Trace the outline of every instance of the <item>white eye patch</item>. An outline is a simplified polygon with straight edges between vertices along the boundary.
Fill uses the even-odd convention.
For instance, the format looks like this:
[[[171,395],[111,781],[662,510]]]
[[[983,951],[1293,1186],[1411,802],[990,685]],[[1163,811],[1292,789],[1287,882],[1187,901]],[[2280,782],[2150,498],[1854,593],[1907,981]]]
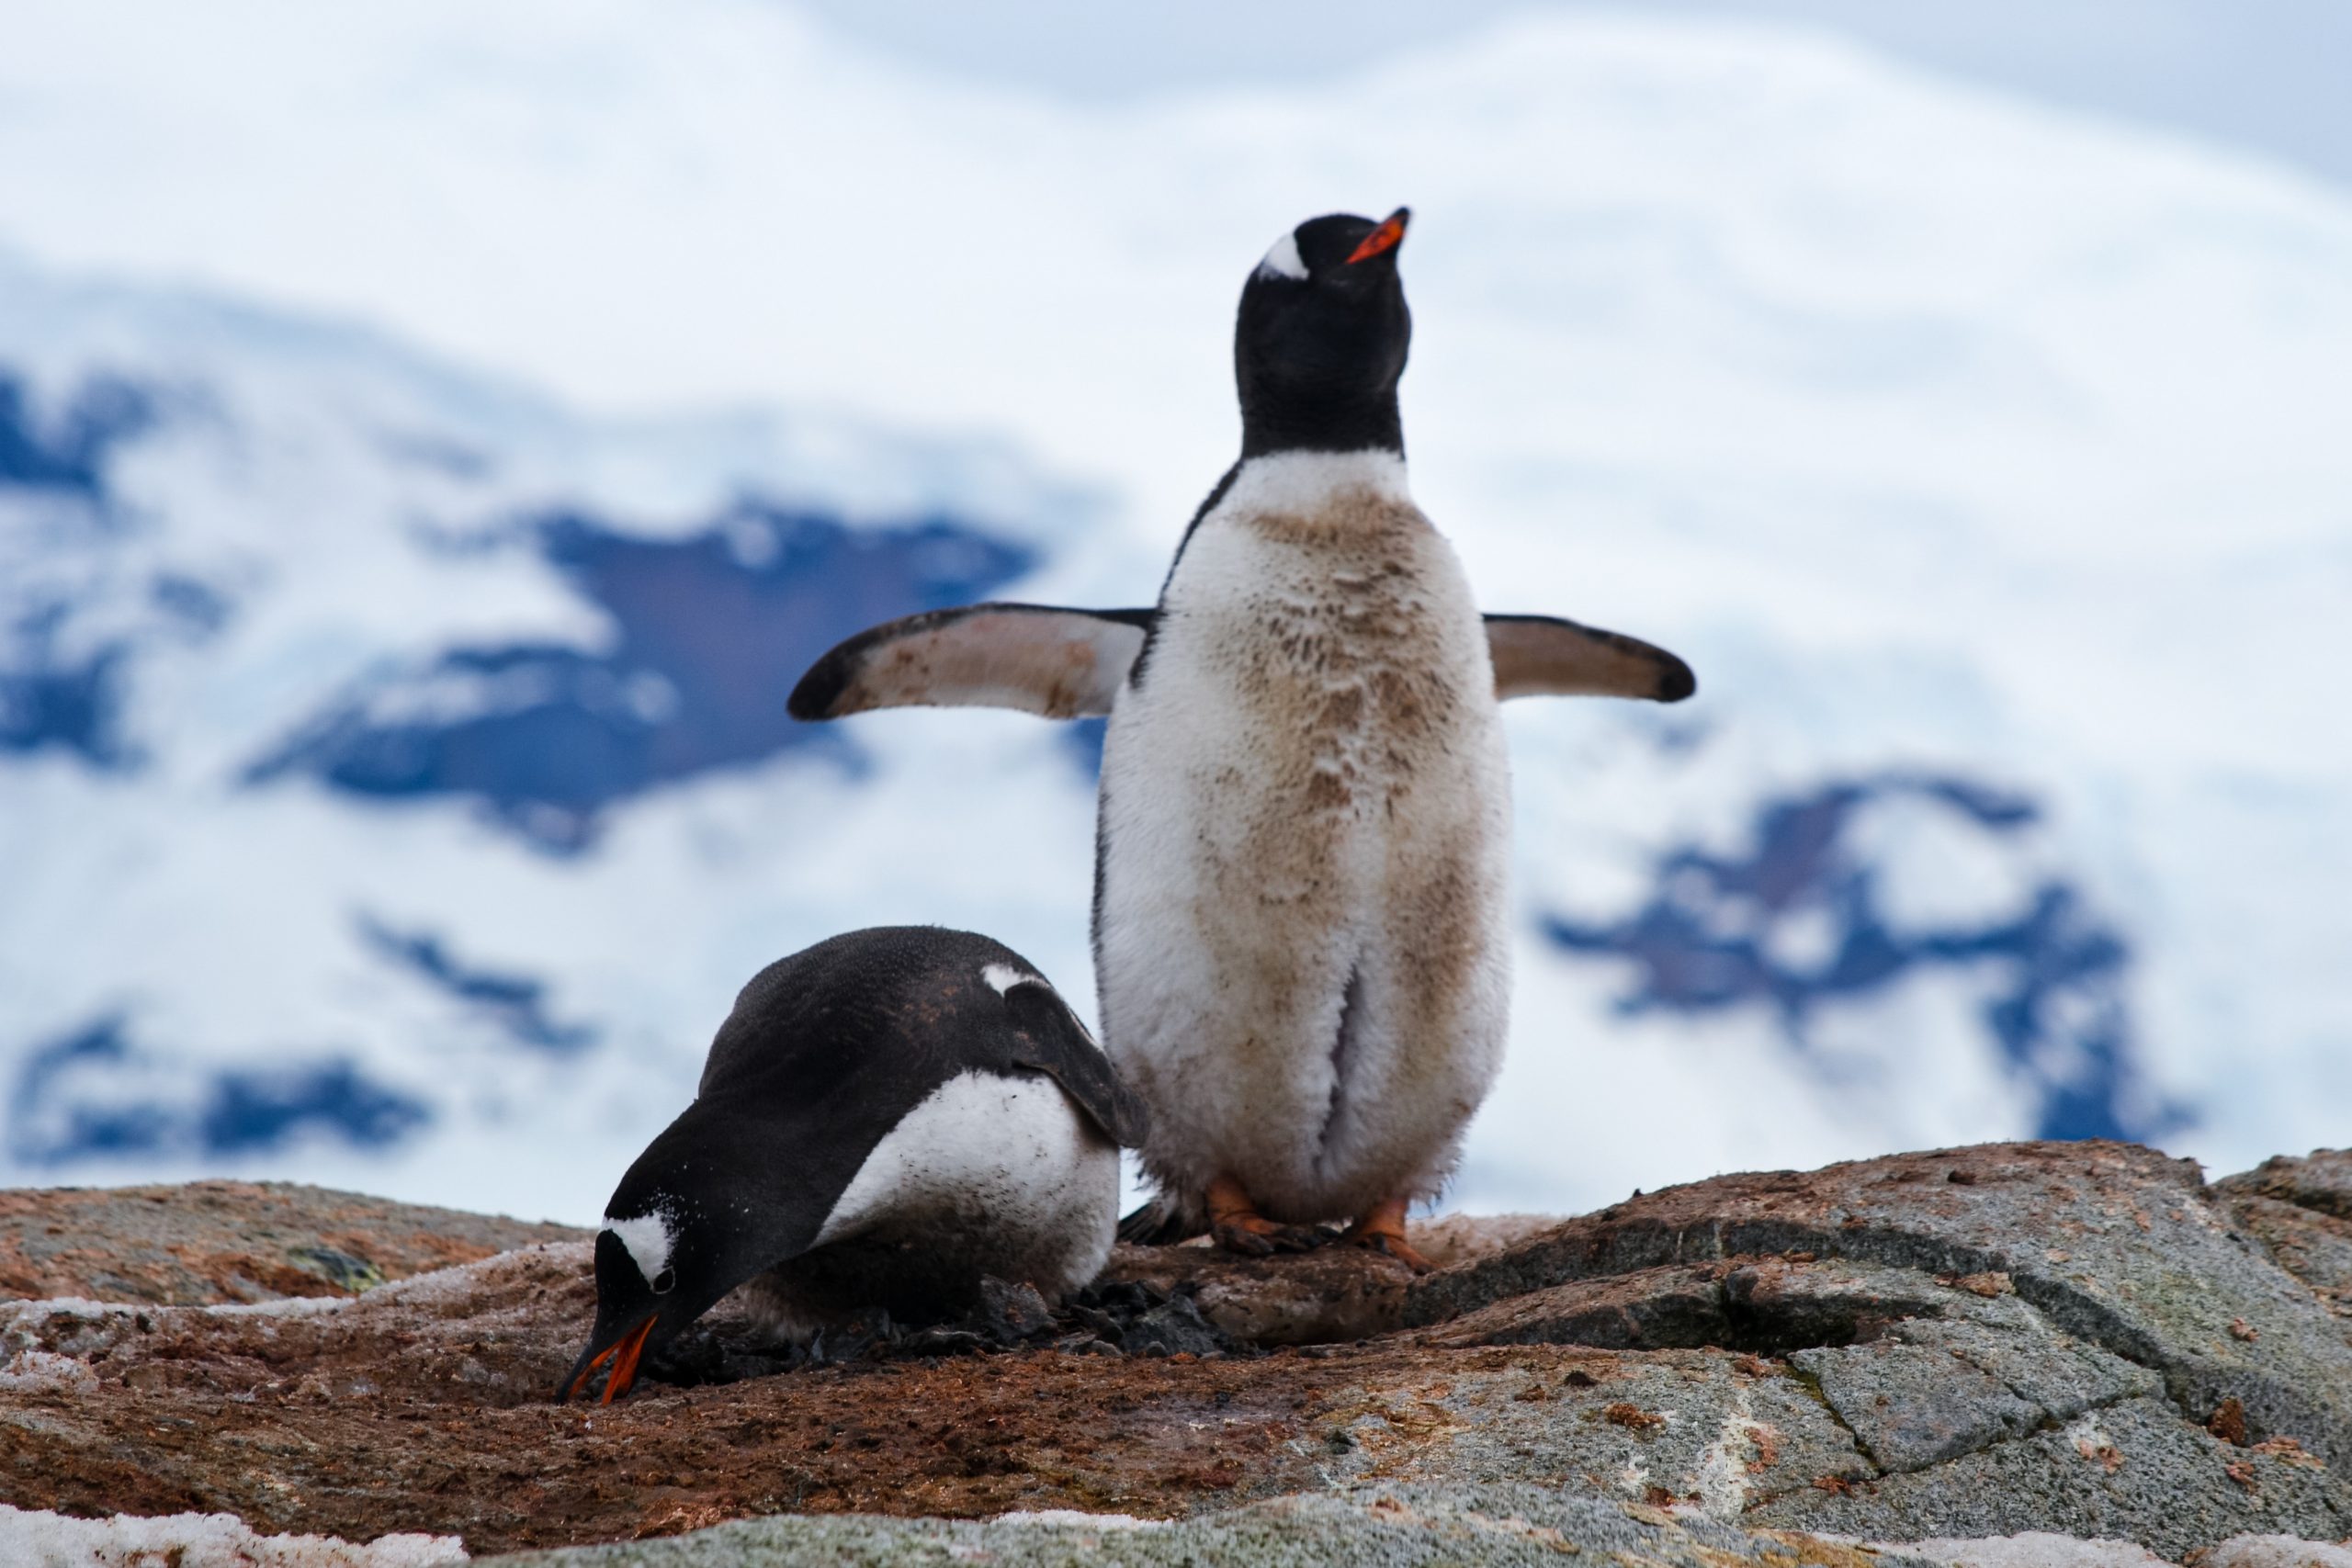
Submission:
[[[1031,985],[1040,987],[1059,1005],[1063,1013],[1076,1027],[1081,1038],[1101,1050],[1091,1032],[1057,991],[1043,976],[1026,973],[1006,964],[992,963],[982,967],[982,978],[1001,995],[1008,995],[1015,986]]]
[[[667,1219],[658,1212],[625,1219],[606,1218],[603,1228],[617,1235],[646,1279],[650,1283],[668,1265],[673,1245],[673,1234]]]
[[[1008,993],[1015,986],[1024,984],[1046,985],[1040,976],[1030,975],[1006,964],[992,963],[984,966],[981,972],[983,980],[1001,995]]]
[[[1262,258],[1258,270],[1295,280],[1306,280],[1309,274],[1297,245],[1295,231],[1283,235]]]

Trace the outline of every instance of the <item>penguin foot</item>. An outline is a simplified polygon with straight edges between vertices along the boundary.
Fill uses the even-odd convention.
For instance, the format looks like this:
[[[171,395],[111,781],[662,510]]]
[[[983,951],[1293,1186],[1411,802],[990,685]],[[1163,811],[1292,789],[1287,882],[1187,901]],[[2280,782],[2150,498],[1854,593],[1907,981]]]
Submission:
[[[1261,1257],[1310,1252],[1336,1239],[1335,1234],[1320,1226],[1283,1224],[1252,1213],[1244,1220],[1222,1221],[1213,1224],[1211,1234],[1216,1244],[1224,1250],[1244,1256]]]
[[[1212,1238],[1221,1249],[1245,1256],[1261,1257],[1313,1250],[1332,1239],[1331,1234],[1318,1226],[1284,1224],[1263,1217],[1240,1184],[1229,1178],[1220,1178],[1211,1182],[1206,1194]]]
[[[1417,1275],[1431,1272],[1436,1266],[1407,1242],[1405,1233],[1406,1199],[1395,1199],[1377,1205],[1347,1231],[1342,1238],[1346,1244],[1380,1253],[1404,1263]]]

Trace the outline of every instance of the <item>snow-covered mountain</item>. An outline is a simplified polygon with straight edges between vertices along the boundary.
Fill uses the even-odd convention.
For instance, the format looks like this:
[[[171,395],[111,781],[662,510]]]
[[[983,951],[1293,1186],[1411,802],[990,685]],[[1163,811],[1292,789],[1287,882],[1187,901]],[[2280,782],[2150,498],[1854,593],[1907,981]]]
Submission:
[[[985,448],[885,438],[814,419],[626,425],[582,421],[527,395],[434,367],[368,335],[145,290],[62,283],[12,262],[0,283],[0,926],[6,1168],[22,1179],[108,1178],[153,1168],[312,1171],[472,1201],[589,1213],[638,1141],[682,1103],[716,1018],[756,965],[891,901],[876,850],[922,840],[889,824],[880,751],[847,731],[794,726],[782,712],[790,678],[834,639],[910,606],[959,604],[1032,572],[1089,513],[1085,499]],[[1065,876],[1085,877],[1087,783],[1081,754],[994,743],[971,750],[899,807],[944,819],[959,790],[1050,795],[1068,821]],[[1050,884],[985,902],[899,896],[898,918],[982,917],[1051,897]]]
[[[1708,1172],[2016,1134],[2138,1135],[2223,1164],[2344,1137],[2352,1120],[2352,734],[2332,681],[2352,648],[2352,206],[2266,169],[1950,88],[1815,39],[1742,29],[1534,21],[1334,89],[1079,110],[898,73],[764,3],[460,7],[432,0],[314,31],[275,7],[221,6],[195,40],[173,8],[101,5],[38,17],[1,64],[0,554],[0,1179],[274,1173],[580,1219],[683,1099],[733,987],[767,958],[853,924],[929,919],[990,931],[1085,998],[1092,736],[1012,715],[902,712],[798,729],[780,699],[815,651],[881,616],[983,596],[1146,603],[1187,513],[1227,456],[1229,300],[1263,243],[1307,212],[1412,202],[1416,363],[1406,386],[1417,488],[1494,609],[1555,611],[1654,637],[1692,660],[1702,694],[1682,708],[1514,704],[1521,911],[1513,1054],[1458,1184],[1466,1203],[1574,1207]],[[780,413],[679,414],[756,393]]]

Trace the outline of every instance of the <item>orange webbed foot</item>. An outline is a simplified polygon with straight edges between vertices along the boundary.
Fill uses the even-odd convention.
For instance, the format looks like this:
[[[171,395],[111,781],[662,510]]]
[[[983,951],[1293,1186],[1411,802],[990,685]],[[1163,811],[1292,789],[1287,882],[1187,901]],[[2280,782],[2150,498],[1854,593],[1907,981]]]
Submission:
[[[1280,1253],[1298,1253],[1311,1250],[1331,1240],[1330,1234],[1319,1227],[1285,1224],[1264,1218],[1237,1180],[1221,1177],[1211,1183],[1206,1195],[1212,1237],[1219,1248],[1242,1256],[1266,1257]]]
[[[1347,1244],[1374,1251],[1400,1261],[1418,1275],[1431,1272],[1436,1265],[1407,1243],[1405,1219],[1408,1201],[1401,1198],[1383,1201],[1352,1225],[1342,1237]]]

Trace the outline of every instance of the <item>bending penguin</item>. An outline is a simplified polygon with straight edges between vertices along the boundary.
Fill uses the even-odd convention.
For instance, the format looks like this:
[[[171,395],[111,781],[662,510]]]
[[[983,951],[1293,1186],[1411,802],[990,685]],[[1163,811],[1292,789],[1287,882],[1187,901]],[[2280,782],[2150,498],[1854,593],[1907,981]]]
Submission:
[[[825,654],[791,694],[790,712],[810,720],[903,705],[988,705],[1058,717],[1108,714],[1099,805],[1093,931],[1104,1043],[1151,1117],[1141,1159],[1159,1195],[1121,1231],[1128,1239],[1167,1241],[1209,1229],[1226,1248],[1261,1254],[1317,1245],[1321,1221],[1349,1221],[1348,1239],[1426,1269],[1405,1235],[1408,1205],[1439,1191],[1499,1066],[1507,1023],[1509,780],[1498,703],[1520,696],[1596,694],[1679,702],[1696,689],[1681,659],[1632,637],[1542,615],[1480,615],[1456,556],[1409,495],[1397,396],[1411,330],[1396,265],[1409,215],[1402,209],[1380,223],[1342,214],[1311,219],[1277,241],[1243,286],[1234,346],[1243,430],[1240,457],[1193,515],[1154,608],[1094,611],[1001,604],[916,615],[868,630]]]
[[[930,928],[881,928],[838,935],[766,967],[745,987],[714,1040],[694,1102],[633,1162],[614,1193],[594,1246],[598,1311],[589,1342],[556,1396],[568,1399],[610,1360],[604,1402],[627,1393],[641,1360],[740,1285],[771,1330],[796,1337],[878,1305],[901,1322],[940,1321],[972,1305],[983,1276],[1029,1283],[1054,1299],[1092,1280],[1107,1256],[1117,1219],[1118,1147],[1140,1142],[1144,1112],[1058,993],[1014,952],[981,935]]]

